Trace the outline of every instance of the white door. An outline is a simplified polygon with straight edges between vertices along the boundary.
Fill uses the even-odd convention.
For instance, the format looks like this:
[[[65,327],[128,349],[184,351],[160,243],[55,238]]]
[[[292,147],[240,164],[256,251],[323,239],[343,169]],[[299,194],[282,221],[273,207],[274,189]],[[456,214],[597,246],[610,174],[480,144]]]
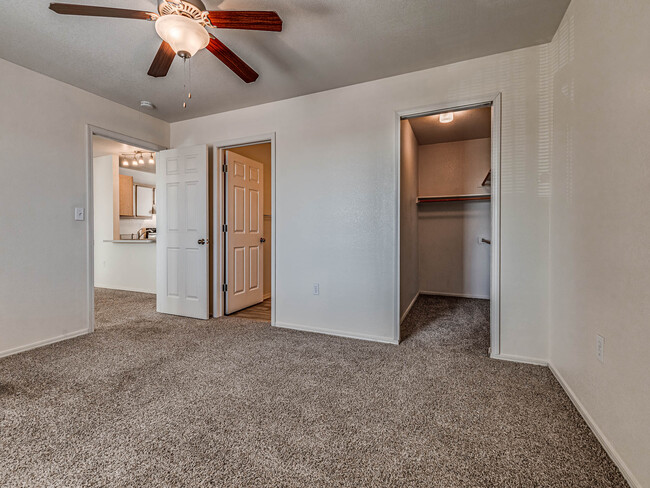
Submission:
[[[263,164],[238,155],[230,151],[226,151],[226,184],[227,188],[226,209],[226,250],[226,276],[227,280],[226,299],[226,313],[229,314],[263,301]]]
[[[209,317],[208,218],[208,159],[207,146],[202,145],[161,151],[156,156],[156,174],[157,262],[157,312],[204,319]]]

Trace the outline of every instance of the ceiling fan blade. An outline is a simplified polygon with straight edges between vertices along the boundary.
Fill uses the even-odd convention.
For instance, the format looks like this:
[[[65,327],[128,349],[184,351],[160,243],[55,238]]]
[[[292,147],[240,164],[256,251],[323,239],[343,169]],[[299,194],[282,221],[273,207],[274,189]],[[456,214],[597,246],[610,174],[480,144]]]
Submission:
[[[218,28],[255,30],[270,31],[282,31],[282,21],[276,12],[272,11],[209,11],[208,16],[212,24]]]
[[[248,65],[232,51],[214,36],[210,35],[210,42],[206,48],[243,80],[247,83],[255,82],[259,75]]]
[[[108,7],[93,6],[61,3],[51,3],[49,8],[59,14],[70,15],[93,16],[136,19],[147,20],[154,20],[158,17],[156,13],[138,10],[134,10]]]
[[[154,77],[163,77],[167,75],[175,55],[175,53],[171,47],[167,42],[163,41],[162,42],[159,49],[152,63],[148,72],[148,75]]]

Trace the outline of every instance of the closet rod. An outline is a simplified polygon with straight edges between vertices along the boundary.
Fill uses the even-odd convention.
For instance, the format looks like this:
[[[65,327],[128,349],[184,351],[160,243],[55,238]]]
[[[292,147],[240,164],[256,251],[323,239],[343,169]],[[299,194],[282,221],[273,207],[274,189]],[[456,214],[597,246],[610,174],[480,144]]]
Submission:
[[[423,196],[417,198],[417,204],[426,203],[448,202],[459,201],[473,201],[490,200],[492,195],[486,194],[476,194],[474,195],[459,195],[437,196]]]

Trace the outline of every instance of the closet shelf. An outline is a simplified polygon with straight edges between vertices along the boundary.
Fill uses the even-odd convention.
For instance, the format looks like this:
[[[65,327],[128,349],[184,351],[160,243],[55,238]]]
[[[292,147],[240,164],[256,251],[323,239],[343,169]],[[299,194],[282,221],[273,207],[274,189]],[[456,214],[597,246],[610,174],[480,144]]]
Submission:
[[[421,196],[417,197],[417,204],[428,203],[446,202],[461,201],[476,201],[491,200],[491,194],[465,194],[463,195],[457,195],[435,196]]]

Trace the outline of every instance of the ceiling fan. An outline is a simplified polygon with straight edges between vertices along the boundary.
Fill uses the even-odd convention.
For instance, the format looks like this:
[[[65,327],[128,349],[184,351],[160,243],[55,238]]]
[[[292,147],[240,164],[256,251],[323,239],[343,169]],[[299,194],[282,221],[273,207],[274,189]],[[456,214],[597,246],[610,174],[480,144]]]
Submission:
[[[282,31],[282,20],[275,11],[207,11],[202,0],[158,0],[158,13],[136,10],[62,3],[51,3],[49,8],[58,14],[136,19],[155,22],[156,31],[163,41],[148,72],[151,77],[166,77],[175,55],[187,60],[201,49],[206,48],[244,81],[248,83],[254,82],[260,75],[213,35],[207,31],[205,27],[214,28],[271,31]]]

